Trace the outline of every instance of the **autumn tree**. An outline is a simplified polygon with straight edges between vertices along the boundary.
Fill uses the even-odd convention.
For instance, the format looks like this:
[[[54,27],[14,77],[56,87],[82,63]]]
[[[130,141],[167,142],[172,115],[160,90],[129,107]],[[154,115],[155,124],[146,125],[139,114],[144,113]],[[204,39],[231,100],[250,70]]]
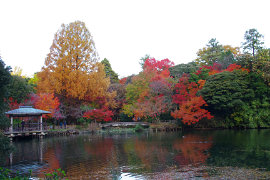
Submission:
[[[95,101],[96,98],[107,96],[111,96],[113,94],[107,93],[109,87],[110,81],[106,76],[103,65],[97,62],[98,58],[93,38],[83,22],[77,21],[69,24],[63,24],[56,34],[50,49],[50,53],[46,56],[45,65],[40,73],[38,73],[38,86],[37,88],[39,93],[54,93],[59,96],[63,106],[64,106],[64,111],[68,117],[72,115],[74,111],[79,112],[81,101]],[[79,116],[82,113],[78,113]]]
[[[112,120],[113,113],[112,111],[105,108],[106,109],[96,109],[90,110],[84,113],[83,116],[83,117],[94,121],[101,122],[107,122]]]
[[[197,92],[203,87],[204,83],[204,81],[198,81],[198,83],[189,81],[189,76],[185,73],[179,80],[179,81],[175,86],[175,92],[176,92],[173,96],[173,102],[177,104],[179,106],[170,114],[176,119],[181,119],[184,124],[191,125],[196,123],[200,120],[204,118],[210,119],[214,117],[203,107],[209,106],[207,104],[202,97],[203,96],[197,96]]]
[[[126,94],[126,90],[125,85],[118,83],[113,83],[115,84],[111,84],[109,88],[109,92],[116,92],[116,96],[114,98],[116,105],[115,103],[115,108],[113,108],[113,111],[115,118],[119,117],[121,111],[125,102],[126,102],[126,97],[125,99]]]
[[[96,53],[95,44],[91,35],[84,23],[79,21],[76,21],[67,25],[63,24],[55,35],[53,42],[50,49],[50,53],[46,56],[45,65],[39,75],[40,80],[38,84],[40,91],[53,91],[58,94],[68,97],[82,99],[85,95],[87,91],[89,74],[94,71],[93,66],[96,62],[98,58]]]
[[[115,73],[115,70],[114,72],[109,61],[105,58],[100,62],[104,65],[105,74],[106,72],[106,77],[109,77],[112,84],[113,83],[117,83],[119,82],[118,75],[119,74]]]
[[[146,54],[143,58],[142,56],[139,62],[140,66],[141,64],[141,66],[143,70],[144,66],[146,60],[151,58],[149,54]]]
[[[52,113],[50,114],[44,114],[43,117],[48,118],[53,118],[51,117],[57,118],[61,117],[61,114],[59,108],[60,103],[58,98],[53,95],[55,94],[51,93],[42,93],[37,95],[37,99],[35,100],[34,107],[38,109],[41,109],[46,111],[50,111]]]
[[[256,28],[255,30],[254,28],[246,31],[244,36],[245,42],[242,43],[242,46],[244,50],[246,53],[250,53],[250,51],[253,57],[254,57],[258,50],[262,49],[262,45],[265,43],[261,40],[263,40],[263,35],[258,32]]]
[[[169,68],[175,64],[167,59],[161,60],[159,61],[153,58],[150,59],[147,59],[144,63],[144,67],[143,71],[139,73],[139,75],[133,77],[131,83],[127,85],[126,89],[127,91],[126,95],[126,99],[127,103],[123,106],[123,112],[128,115],[147,119],[150,118],[158,120],[160,115],[168,111],[171,107],[171,92],[172,92],[170,79],[170,75]]]
[[[237,47],[232,47],[228,45],[224,45],[224,46],[220,44],[219,43],[216,39],[211,39],[205,47],[201,49],[197,52],[197,59],[194,61],[198,64],[202,66],[203,65],[211,66],[212,65],[215,63],[217,63],[221,64],[224,69],[229,65],[233,63],[235,63],[235,59],[240,53],[240,49]]]
[[[23,75],[22,72],[23,72],[22,68],[21,68],[17,66],[14,66],[16,67],[12,70],[11,75],[15,75],[20,76],[24,78],[25,78],[27,77]]]

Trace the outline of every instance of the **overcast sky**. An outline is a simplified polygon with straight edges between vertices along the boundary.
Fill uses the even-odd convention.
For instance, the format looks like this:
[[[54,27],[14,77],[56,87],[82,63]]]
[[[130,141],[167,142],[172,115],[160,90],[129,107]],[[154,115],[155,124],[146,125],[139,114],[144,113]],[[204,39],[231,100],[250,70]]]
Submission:
[[[0,0],[0,54],[5,63],[13,68],[16,66],[23,68],[23,74],[30,75],[41,70],[53,40],[54,35],[63,23],[67,24],[76,20],[84,21],[96,44],[97,51],[101,60],[107,58],[110,62],[114,71],[123,77],[133,74],[137,74],[140,70],[139,60],[147,53],[159,60],[167,58],[177,64],[190,62],[196,58],[196,53],[200,48],[204,47],[211,38],[216,38],[223,45],[241,46],[241,44],[244,40],[244,35],[245,31],[251,28],[256,28],[260,33],[264,35],[265,46],[270,48],[270,0],[228,0],[224,1],[218,0],[165,0],[161,1],[155,0],[84,0],[77,0],[71,1],[63,0],[45,0],[47,1],[29,0]]]

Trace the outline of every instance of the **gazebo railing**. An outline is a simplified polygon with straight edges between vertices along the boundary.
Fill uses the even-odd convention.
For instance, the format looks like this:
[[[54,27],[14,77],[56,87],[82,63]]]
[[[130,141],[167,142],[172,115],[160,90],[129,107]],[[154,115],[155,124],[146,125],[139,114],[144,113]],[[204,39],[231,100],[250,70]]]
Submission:
[[[43,124],[39,123],[27,123],[27,121],[24,125],[24,126],[23,128],[21,124],[13,125],[13,132],[26,132],[37,131],[41,131],[41,124],[42,126],[42,130],[48,130],[49,128],[49,127],[46,122],[41,123]],[[4,131],[6,132],[10,132],[10,128],[8,128]]]

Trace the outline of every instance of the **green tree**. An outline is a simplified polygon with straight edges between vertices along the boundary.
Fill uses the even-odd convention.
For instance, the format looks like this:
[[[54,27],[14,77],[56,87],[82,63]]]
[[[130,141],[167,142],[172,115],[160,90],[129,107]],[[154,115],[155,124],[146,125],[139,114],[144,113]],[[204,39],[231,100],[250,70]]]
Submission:
[[[202,95],[204,99],[208,105],[208,109],[216,116],[223,117],[220,120],[219,125],[223,127],[236,127],[251,128],[266,127],[270,127],[270,113],[269,109],[270,105],[269,96],[270,88],[264,83],[262,77],[255,73],[249,73],[246,71],[239,70],[235,70],[232,72],[225,71],[211,76],[209,76],[202,90],[198,91],[198,95]]]
[[[246,31],[244,36],[245,42],[242,43],[242,47],[244,50],[244,52],[248,53],[252,52],[251,53],[253,56],[254,57],[258,50],[262,49],[263,47],[261,46],[265,43],[261,40],[263,40],[263,35],[259,33],[256,29],[253,28]]]
[[[198,65],[194,62],[189,62],[191,63],[183,64],[179,64],[169,68],[170,74],[173,77],[179,79],[184,73],[189,74],[190,74],[198,70],[199,69],[199,65]]]
[[[10,84],[8,86],[9,95],[8,96],[14,100],[15,102],[15,100],[19,103],[23,103],[28,97],[28,95],[32,92],[34,92],[34,88],[28,83],[27,79],[24,78],[20,76],[14,75],[13,74]]]
[[[255,58],[255,62],[254,60],[253,65],[252,67],[254,72],[261,74],[266,83],[270,86],[270,49],[260,49],[256,55]]]
[[[106,77],[109,77],[112,84],[113,83],[117,83],[119,82],[118,75],[119,74],[115,73],[116,72],[112,70],[110,62],[105,58],[100,62],[104,65],[104,70],[106,74]]]
[[[204,48],[200,49],[197,53],[198,58],[194,61],[198,64],[202,66],[203,65],[211,66],[215,63],[217,63],[221,64],[223,69],[227,68],[229,65],[234,63],[235,62],[235,58],[239,53],[239,48],[235,47],[232,47],[228,45],[222,46],[224,45],[219,44],[219,42],[214,38],[212,38]]]
[[[214,38],[212,38],[204,48],[199,50],[197,53],[198,58],[195,60],[198,64],[203,65],[213,65],[213,63],[216,63],[220,57],[223,51],[222,45],[220,45],[218,41]]]
[[[4,113],[7,109],[7,103],[5,100],[8,96],[8,86],[11,80],[10,69],[12,69],[8,66],[6,66],[1,57],[0,55],[0,129],[5,127],[8,125],[8,121],[9,122],[4,114]]]
[[[244,101],[248,100],[254,97],[254,92],[248,88],[248,79],[246,73],[241,71],[236,71],[230,72],[226,71],[210,76],[209,77],[204,86],[203,89],[198,92],[202,96],[209,106],[209,108],[213,111],[226,115],[227,113],[231,114],[235,109],[240,108],[244,103]]]

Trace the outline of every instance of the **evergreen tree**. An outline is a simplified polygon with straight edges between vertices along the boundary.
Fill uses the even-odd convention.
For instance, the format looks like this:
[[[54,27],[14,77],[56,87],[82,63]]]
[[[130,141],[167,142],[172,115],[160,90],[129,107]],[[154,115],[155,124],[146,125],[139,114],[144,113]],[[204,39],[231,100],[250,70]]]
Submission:
[[[118,83],[119,81],[117,72],[116,74],[115,71],[112,70],[110,62],[105,58],[103,58],[105,59],[100,62],[104,65],[104,70],[106,74],[106,77],[109,77],[112,84],[113,83]]]
[[[8,125],[8,121],[9,122],[4,114],[4,113],[7,109],[7,102],[4,100],[7,98],[8,92],[8,86],[10,82],[11,78],[10,71],[11,68],[9,66],[5,66],[5,64],[2,60],[1,55],[0,58],[0,129],[6,127]]]
[[[261,40],[263,39],[263,35],[258,32],[257,30],[253,28],[246,31],[244,36],[245,42],[242,43],[242,46],[245,52],[247,53],[251,52],[251,53],[253,56],[254,57],[258,50],[262,49],[263,47],[261,46],[265,43]]]

